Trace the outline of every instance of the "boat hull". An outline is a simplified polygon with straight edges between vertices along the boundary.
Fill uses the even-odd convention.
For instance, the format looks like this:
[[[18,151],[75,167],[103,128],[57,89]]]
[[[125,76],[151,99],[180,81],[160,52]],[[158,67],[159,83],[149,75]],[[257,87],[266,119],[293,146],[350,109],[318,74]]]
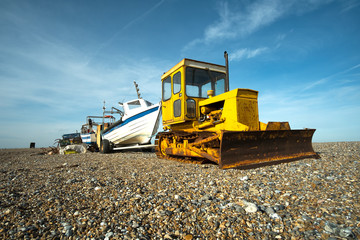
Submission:
[[[106,139],[111,142],[114,147],[125,146],[137,144],[149,144],[153,136],[155,135],[159,125],[160,111],[161,107],[157,104],[152,106],[144,111],[137,114],[128,118],[117,124],[112,125],[102,133],[102,139]]]
[[[96,134],[94,133],[88,133],[84,134],[81,134],[81,136],[82,142],[89,145],[96,144]]]

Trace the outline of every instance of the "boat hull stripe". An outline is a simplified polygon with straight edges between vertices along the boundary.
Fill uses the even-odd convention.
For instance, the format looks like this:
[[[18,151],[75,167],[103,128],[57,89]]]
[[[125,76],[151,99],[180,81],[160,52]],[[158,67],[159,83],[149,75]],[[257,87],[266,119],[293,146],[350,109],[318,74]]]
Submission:
[[[117,129],[137,119],[149,114],[158,110],[159,108],[159,106],[153,108],[140,113],[125,120],[125,121],[118,125],[112,128],[111,127],[105,130],[103,134],[104,136]]]

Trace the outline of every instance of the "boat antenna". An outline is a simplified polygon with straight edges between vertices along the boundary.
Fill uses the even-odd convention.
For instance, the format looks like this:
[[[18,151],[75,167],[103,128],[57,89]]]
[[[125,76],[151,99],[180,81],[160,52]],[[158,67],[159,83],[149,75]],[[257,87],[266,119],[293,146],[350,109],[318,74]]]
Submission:
[[[138,96],[138,99],[141,99],[139,87],[138,89],[138,83],[137,85],[136,81],[134,81],[135,88]]]
[[[105,103],[106,103],[104,99],[103,104],[103,112],[102,125],[104,125],[104,119],[106,107],[105,108]]]

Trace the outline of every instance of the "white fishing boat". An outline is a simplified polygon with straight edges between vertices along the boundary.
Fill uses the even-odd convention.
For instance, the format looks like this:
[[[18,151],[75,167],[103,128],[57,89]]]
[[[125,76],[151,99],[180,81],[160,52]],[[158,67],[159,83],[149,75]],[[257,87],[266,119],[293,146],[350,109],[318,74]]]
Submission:
[[[105,115],[103,116],[87,116],[86,121],[86,123],[82,125],[80,134],[82,142],[88,145],[88,146],[92,146],[97,147],[96,143],[97,141],[97,126],[106,122],[110,125],[114,123],[116,118],[110,115]]]
[[[133,100],[123,103],[119,103],[123,110],[122,118],[104,130],[103,130],[101,135],[102,139],[100,148],[102,153],[106,153],[112,150],[118,150],[136,148],[152,148],[156,146],[151,144],[152,138],[156,135],[159,125],[161,114],[161,108],[160,103],[156,104],[153,104],[148,101],[141,98],[136,84],[134,81],[138,95],[138,99]]]
[[[87,119],[86,123],[82,125],[80,134],[82,142],[88,145],[91,145],[96,143],[96,134],[93,128],[95,124],[95,128],[97,125],[97,124],[92,122],[91,116],[88,116]]]
[[[91,145],[96,144],[96,133],[92,131],[92,132],[85,133],[81,133],[81,136],[82,142],[88,145]]]

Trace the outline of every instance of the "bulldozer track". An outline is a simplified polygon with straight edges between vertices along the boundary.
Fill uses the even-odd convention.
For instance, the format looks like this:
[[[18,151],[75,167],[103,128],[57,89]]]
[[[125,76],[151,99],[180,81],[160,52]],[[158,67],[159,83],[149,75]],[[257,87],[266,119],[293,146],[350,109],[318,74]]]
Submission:
[[[177,156],[172,156],[167,154],[165,155],[162,154],[160,147],[159,139],[162,138],[172,138],[175,136],[180,139],[180,138],[185,139],[195,139],[197,138],[189,135],[195,135],[193,134],[179,134],[176,132],[160,132],[156,135],[155,142],[155,152],[158,158],[163,159],[185,163],[198,164],[202,164],[207,161],[204,159],[196,159],[187,157],[185,158]]]

